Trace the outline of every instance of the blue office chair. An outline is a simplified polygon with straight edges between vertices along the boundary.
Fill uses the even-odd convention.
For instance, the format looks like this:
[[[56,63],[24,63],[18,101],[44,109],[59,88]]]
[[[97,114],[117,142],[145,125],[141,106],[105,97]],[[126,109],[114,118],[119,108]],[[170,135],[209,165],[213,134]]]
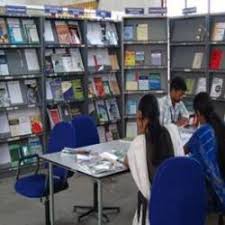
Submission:
[[[95,123],[90,116],[85,115],[81,115],[76,117],[72,120],[72,126],[74,127],[75,133],[76,147],[82,147],[90,145],[98,144],[99,142],[99,137],[96,125]],[[93,205],[91,206],[74,206],[74,212],[80,209],[85,210],[89,210],[78,217],[79,222],[82,218],[83,218],[93,213],[97,213],[98,211],[98,200],[97,195],[98,191],[97,188],[97,184],[98,183],[94,182],[93,187]],[[103,212],[106,211],[114,211],[119,212],[121,208],[117,207],[102,207]],[[109,219],[107,215],[103,213],[103,217],[105,221],[109,221]]]
[[[50,225],[49,208],[49,195],[48,176],[42,173],[40,174],[38,173],[39,167],[39,159],[38,155],[32,155],[21,158],[19,161],[15,187],[16,192],[26,197],[31,198],[44,198],[45,212],[46,225]],[[75,145],[74,134],[74,130],[71,124],[62,122],[56,125],[51,132],[48,145],[48,149],[47,153],[50,153],[62,150],[65,147],[74,147]],[[57,193],[68,188],[67,178],[72,175],[68,173],[68,171],[62,168],[57,167],[53,167],[53,177],[54,193]],[[20,177],[20,169],[22,162],[26,160],[33,158],[37,158],[37,167],[35,173],[31,175]]]
[[[153,184],[151,190],[151,195],[149,209],[149,220],[151,225],[192,225],[204,225],[206,217],[207,211],[207,199],[205,181],[204,175],[202,170],[199,164],[195,161],[189,158],[183,157],[178,157],[176,158],[168,159],[160,166],[153,181]]]

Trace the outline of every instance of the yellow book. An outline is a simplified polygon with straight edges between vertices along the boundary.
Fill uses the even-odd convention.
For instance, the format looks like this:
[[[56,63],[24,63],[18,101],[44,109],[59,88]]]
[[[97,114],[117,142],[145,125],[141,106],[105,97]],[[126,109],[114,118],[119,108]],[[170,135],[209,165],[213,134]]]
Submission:
[[[125,66],[135,66],[135,51],[126,51],[125,54]]]
[[[137,33],[137,40],[140,41],[147,41],[148,39],[148,24],[138,24],[136,29]]]

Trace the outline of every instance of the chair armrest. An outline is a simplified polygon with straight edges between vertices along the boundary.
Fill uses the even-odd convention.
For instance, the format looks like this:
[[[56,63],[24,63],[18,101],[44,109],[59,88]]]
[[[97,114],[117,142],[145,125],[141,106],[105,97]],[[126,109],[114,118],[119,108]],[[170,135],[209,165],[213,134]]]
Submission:
[[[37,160],[36,164],[37,164],[35,172],[35,174],[37,173],[39,169],[39,165],[40,159],[38,154],[33,154],[31,155],[25,156],[20,158],[18,162],[17,172],[16,179],[17,180],[19,179],[21,166],[22,162],[23,162],[28,159],[36,158]]]

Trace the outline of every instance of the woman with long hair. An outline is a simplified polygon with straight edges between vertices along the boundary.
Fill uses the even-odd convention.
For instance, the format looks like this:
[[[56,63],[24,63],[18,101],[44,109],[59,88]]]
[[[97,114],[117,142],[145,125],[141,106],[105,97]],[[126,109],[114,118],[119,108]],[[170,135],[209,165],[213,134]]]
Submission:
[[[130,169],[133,178],[138,188],[138,205],[136,213],[133,221],[133,225],[148,225],[148,212],[147,208],[148,202],[150,195],[150,185],[153,179],[156,170],[159,165],[166,159],[175,155],[182,155],[183,148],[177,128],[175,124],[166,125],[166,127],[161,126],[159,119],[159,110],[158,103],[156,97],[150,94],[147,94],[141,98],[139,103],[138,108],[136,119],[138,131],[138,135],[133,141],[129,149],[126,157],[125,162]],[[173,139],[170,137],[173,136]]]
[[[225,143],[225,125],[224,123],[217,114],[214,109],[212,101],[207,93],[201,91],[194,99],[193,106],[198,122],[200,126],[191,138],[184,148],[186,153],[190,153],[190,156],[199,162],[202,167],[204,171],[209,188],[209,194],[215,193],[217,199],[218,199],[220,204],[222,204],[225,208]],[[209,196],[212,201],[215,196]]]

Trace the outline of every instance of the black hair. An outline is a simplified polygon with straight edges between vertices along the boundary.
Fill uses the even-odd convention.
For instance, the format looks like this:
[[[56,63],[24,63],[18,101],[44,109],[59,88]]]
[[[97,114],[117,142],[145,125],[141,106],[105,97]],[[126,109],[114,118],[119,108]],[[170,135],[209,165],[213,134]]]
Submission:
[[[215,111],[214,108],[213,103],[209,95],[205,92],[202,92],[195,96],[193,104],[194,110],[204,116],[205,119],[207,123],[208,123],[213,127],[215,134],[218,146],[218,153],[217,158],[220,171],[221,175],[225,181],[225,124]]]
[[[142,117],[145,118],[149,119],[149,122],[148,129],[145,135],[146,139],[146,148],[147,160],[149,163],[149,158],[153,166],[159,166],[160,163],[165,159],[170,157],[174,155],[173,152],[173,147],[171,139],[167,129],[162,126],[161,126],[159,118],[160,114],[159,109],[158,102],[155,96],[151,94],[146,94],[148,95],[143,96],[140,101],[138,106],[138,110],[142,113]],[[148,172],[152,174],[152,171]]]
[[[187,89],[186,83],[185,82],[183,78],[181,77],[177,77],[179,76],[175,77],[171,80],[170,89],[171,90],[179,91],[180,90],[185,92]]]

